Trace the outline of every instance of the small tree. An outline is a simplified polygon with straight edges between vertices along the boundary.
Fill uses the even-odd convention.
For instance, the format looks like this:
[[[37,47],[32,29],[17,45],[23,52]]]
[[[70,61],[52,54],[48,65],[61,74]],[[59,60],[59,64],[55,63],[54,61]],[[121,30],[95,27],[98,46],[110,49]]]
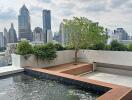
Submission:
[[[107,37],[104,33],[104,28],[98,25],[98,23],[95,23],[90,20],[89,20],[86,18],[82,17],[78,18],[79,17],[75,17],[71,20],[65,20],[64,23],[65,28],[67,28],[68,32],[67,32],[69,39],[68,44],[70,47],[75,49],[75,64],[77,64],[78,55],[77,57],[78,50],[82,48],[83,46],[83,49],[86,45],[88,47],[95,44],[95,43],[102,42],[106,42]]]
[[[23,55],[32,54],[32,46],[27,42],[29,41],[23,41],[19,42],[16,49],[16,53],[20,55]]]

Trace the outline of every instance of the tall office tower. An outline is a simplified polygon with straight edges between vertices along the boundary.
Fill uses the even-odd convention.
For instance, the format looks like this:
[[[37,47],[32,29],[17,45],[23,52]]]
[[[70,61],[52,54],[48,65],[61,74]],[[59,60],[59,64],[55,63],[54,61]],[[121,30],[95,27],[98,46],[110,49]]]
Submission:
[[[70,38],[68,32],[70,31],[65,27],[64,26],[64,21],[69,21],[67,19],[63,19],[63,20],[60,25],[59,32],[61,39],[61,43],[64,47],[65,46],[68,44],[69,38]]]
[[[6,47],[7,43],[9,43],[9,36],[8,32],[6,28],[4,28],[4,44]]]
[[[31,30],[30,17],[29,12],[25,5],[24,4],[20,10],[18,18],[18,28],[19,36],[19,40],[24,39],[28,39],[26,40],[32,41],[32,34]]]
[[[13,22],[12,24],[11,22],[11,26],[8,33],[9,33],[9,42],[7,43],[16,43],[17,42],[17,38],[16,31],[14,28]]]
[[[4,44],[4,39],[3,32],[0,32],[0,47],[5,47]]]
[[[39,44],[39,42],[44,43],[44,34],[42,28],[38,27],[36,27],[33,32],[33,40],[34,42],[38,42]]]
[[[51,32],[51,13],[50,10],[43,10],[43,32],[44,32],[44,37],[45,39],[44,39],[45,41],[44,42],[47,43],[47,33],[53,34],[52,33],[50,33]],[[50,31],[50,32],[49,32]]]

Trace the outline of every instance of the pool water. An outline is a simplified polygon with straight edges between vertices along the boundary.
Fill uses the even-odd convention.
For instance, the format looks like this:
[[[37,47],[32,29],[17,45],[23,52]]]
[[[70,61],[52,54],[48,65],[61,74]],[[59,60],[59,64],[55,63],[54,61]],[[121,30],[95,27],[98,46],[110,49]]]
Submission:
[[[96,100],[99,95],[91,93],[91,92],[84,91],[74,86],[70,86],[62,84],[58,82],[44,79],[37,79],[33,77],[26,75],[22,73],[20,74],[14,75],[9,77],[3,78],[0,79],[0,100]]]

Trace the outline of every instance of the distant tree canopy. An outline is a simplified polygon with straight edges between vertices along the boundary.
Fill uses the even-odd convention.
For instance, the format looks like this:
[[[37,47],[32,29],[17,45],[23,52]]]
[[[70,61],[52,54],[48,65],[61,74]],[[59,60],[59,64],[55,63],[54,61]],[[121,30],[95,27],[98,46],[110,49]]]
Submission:
[[[67,28],[69,30],[67,34],[69,35],[69,39],[68,43],[69,41],[68,45],[73,48],[77,49],[82,48],[87,48],[92,45],[99,43],[105,43],[107,39],[107,35],[103,33],[105,33],[104,28],[97,23],[93,22],[90,20],[84,17],[75,17],[71,20],[67,20],[64,22],[65,26],[65,28]]]

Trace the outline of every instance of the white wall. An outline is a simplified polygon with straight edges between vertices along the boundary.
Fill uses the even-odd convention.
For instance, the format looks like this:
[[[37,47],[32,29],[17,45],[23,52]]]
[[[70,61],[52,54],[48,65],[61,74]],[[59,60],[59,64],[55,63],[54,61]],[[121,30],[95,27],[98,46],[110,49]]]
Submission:
[[[112,64],[123,65],[128,66],[132,66],[132,52],[122,51],[108,51],[94,50],[80,50],[79,53],[80,61],[83,62],[90,62],[88,63],[96,62],[105,63]]]
[[[34,55],[31,55],[27,60],[22,56],[14,54],[12,54],[12,64],[13,66],[17,66],[18,68],[18,66],[22,67],[26,66],[41,67],[41,68],[44,67],[48,67],[62,64],[69,63],[74,61],[74,51],[70,50],[66,50],[62,51],[57,51],[57,58],[56,58],[52,61],[48,62],[46,61],[38,60],[38,63],[37,60]]]
[[[128,66],[132,66],[132,52],[122,51],[109,51],[93,50],[80,50],[78,54],[79,60],[81,62],[86,62],[90,63],[95,62],[105,63],[119,65]],[[18,68],[18,66],[22,67],[24,66],[45,67],[53,66],[61,64],[69,63],[74,61],[74,51],[72,50],[65,50],[63,51],[58,51],[57,54],[57,58],[56,58],[52,61],[49,62],[40,60],[39,60],[37,65],[37,61],[35,57],[35,56],[32,55],[27,61],[23,56],[12,54],[12,64],[13,66],[17,66]]]

